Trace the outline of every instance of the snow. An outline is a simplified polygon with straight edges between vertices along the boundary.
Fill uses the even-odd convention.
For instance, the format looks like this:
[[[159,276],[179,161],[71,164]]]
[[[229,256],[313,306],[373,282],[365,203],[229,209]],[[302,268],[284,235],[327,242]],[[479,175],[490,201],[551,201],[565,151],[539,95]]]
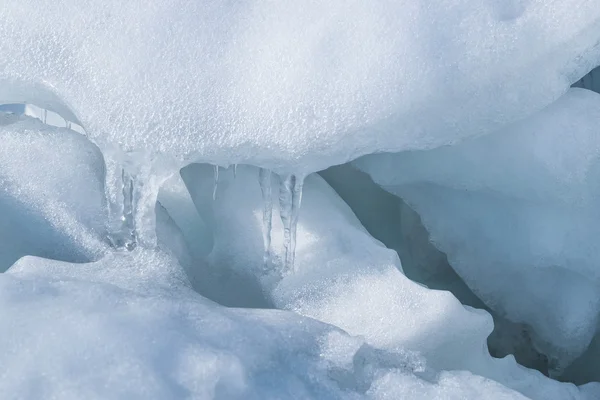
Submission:
[[[600,310],[598,265],[599,256],[594,238],[599,234],[597,224],[599,142],[597,132],[600,121],[600,95],[584,89],[572,89],[556,103],[530,118],[496,133],[457,145],[421,153],[382,154],[365,157],[355,162],[386,189],[402,197],[421,215],[435,245],[447,254],[451,264],[476,294],[490,307],[514,321],[530,324],[534,331],[537,347],[555,358],[559,369],[565,367],[586,349],[597,329]]]
[[[98,148],[78,134],[67,130],[48,127],[37,120],[8,115],[8,124],[0,123],[0,206],[3,216],[0,220],[0,235],[3,244],[0,249],[0,271],[4,271],[23,255],[34,255],[74,262],[88,261],[102,253],[105,247],[102,240],[103,188],[103,160]],[[83,224],[87,229],[80,229]]]
[[[242,162],[286,173],[309,173],[373,152],[431,148],[495,130],[539,110],[561,96],[569,86],[599,64],[600,9],[596,0],[538,0],[503,2],[494,1],[443,0],[433,6],[429,0],[321,1],[283,3],[259,0],[233,2],[191,1],[143,1],[5,0],[0,15],[0,103],[30,103],[48,109],[84,126],[88,135],[103,148],[108,142],[125,150],[146,151],[224,166]]]

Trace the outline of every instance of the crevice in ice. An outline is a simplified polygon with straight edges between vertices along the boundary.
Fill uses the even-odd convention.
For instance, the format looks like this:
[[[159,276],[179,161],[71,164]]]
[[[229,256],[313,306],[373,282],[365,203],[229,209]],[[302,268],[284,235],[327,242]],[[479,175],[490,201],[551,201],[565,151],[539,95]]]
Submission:
[[[488,339],[488,346],[491,355],[498,358],[513,354],[519,363],[548,375],[549,371],[548,361],[545,356],[534,349],[529,334],[529,328],[525,325],[513,323],[497,315],[484,304],[468,287],[449,264],[446,255],[435,248],[429,241],[429,234],[423,225],[418,214],[400,199],[382,189],[365,173],[356,169],[350,163],[332,167],[319,173],[350,207],[369,233],[389,248],[397,251],[401,260],[403,271],[407,277],[432,289],[449,290],[463,304],[488,311],[494,318],[494,330]]]
[[[583,88],[594,91],[595,92],[600,93],[600,66],[591,71],[587,74],[581,79],[572,85],[572,87]]]

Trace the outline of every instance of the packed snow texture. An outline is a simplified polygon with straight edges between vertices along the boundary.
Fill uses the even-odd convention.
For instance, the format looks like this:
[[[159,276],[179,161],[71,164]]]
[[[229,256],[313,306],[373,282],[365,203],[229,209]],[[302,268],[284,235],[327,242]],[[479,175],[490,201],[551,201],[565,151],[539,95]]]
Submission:
[[[435,245],[446,253],[451,264],[471,288],[488,306],[515,321],[530,324],[535,334],[537,346],[545,353],[554,357],[558,369],[565,367],[585,350],[597,331],[600,308],[600,277],[597,267],[600,257],[595,239],[600,233],[595,222],[598,217],[600,144],[597,131],[600,124],[600,95],[584,89],[571,89],[564,97],[540,113],[496,133],[457,145],[424,152],[372,155],[358,160],[355,164],[367,172],[386,189],[402,197],[421,215]]]
[[[225,166],[236,163],[246,163],[289,173],[312,172],[373,152],[431,148],[492,131],[545,107],[566,91],[568,87],[600,63],[599,39],[600,11],[597,0],[470,1],[466,0],[404,0],[281,2],[250,0],[233,2],[183,1],[55,0],[4,0],[0,14],[0,103],[31,103],[59,113],[67,120],[81,124],[98,145],[117,144],[125,150],[141,150]]]

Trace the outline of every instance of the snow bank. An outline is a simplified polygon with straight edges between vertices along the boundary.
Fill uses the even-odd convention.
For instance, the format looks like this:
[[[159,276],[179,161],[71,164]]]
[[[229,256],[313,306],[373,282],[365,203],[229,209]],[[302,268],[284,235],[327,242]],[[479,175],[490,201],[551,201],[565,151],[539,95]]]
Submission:
[[[530,324],[536,333],[538,347],[556,359],[558,369],[565,366],[586,349],[597,329],[600,306],[598,295],[600,276],[597,266],[600,255],[595,239],[600,233],[598,226],[599,171],[600,144],[597,133],[600,122],[600,95],[583,89],[572,89],[556,103],[532,117],[503,131],[455,146],[424,152],[368,156],[355,162],[386,189],[402,197],[420,213],[435,245],[446,253],[451,264],[471,288],[492,308],[514,321]]]
[[[347,397],[336,383],[327,377],[328,360],[320,355],[320,340],[325,341],[328,334],[344,335],[336,329],[289,313],[228,310],[202,298],[186,287],[181,268],[163,253],[140,253],[134,254],[114,254],[96,263],[77,265],[28,257],[21,260],[5,274],[0,275],[0,315],[7,333],[0,338],[0,360],[5,367],[0,380],[0,397],[7,399],[59,398],[64,399],[140,399],[195,398],[202,399],[361,398],[349,392]]]
[[[125,150],[141,149],[222,165],[242,162],[286,172],[315,171],[372,152],[432,148],[491,131],[535,112],[559,97],[567,88],[599,63],[600,11],[596,0],[467,1],[447,0],[432,3],[428,0],[275,2],[260,0],[229,2],[118,1],[66,0],[5,0],[0,15],[0,103],[30,102],[57,112],[73,122],[80,122],[97,143],[120,143]]]
[[[105,249],[102,236],[105,215],[103,190],[104,162],[98,148],[81,135],[68,130],[49,127],[34,119],[0,113],[0,208],[2,215],[0,222],[0,235],[2,242],[0,249],[0,271],[4,271],[19,258],[25,255],[35,255],[75,262],[88,261],[100,255]]]

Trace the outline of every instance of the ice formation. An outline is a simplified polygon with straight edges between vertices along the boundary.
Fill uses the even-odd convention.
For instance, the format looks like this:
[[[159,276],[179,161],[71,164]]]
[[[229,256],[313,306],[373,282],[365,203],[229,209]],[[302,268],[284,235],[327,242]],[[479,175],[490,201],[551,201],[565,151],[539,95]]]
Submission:
[[[386,189],[402,197],[420,213],[436,245],[447,254],[452,265],[479,297],[490,306],[513,320],[530,324],[536,334],[538,346],[556,359],[557,369],[566,366],[586,349],[597,330],[600,309],[598,264],[599,256],[595,238],[600,234],[596,223],[597,217],[600,147],[597,130],[600,125],[600,95],[587,90],[572,89],[561,99],[543,111],[502,131],[455,146],[419,153],[387,154],[368,156],[355,162]]]
[[[271,171],[260,167],[259,172],[259,182],[262,194],[263,209],[262,220],[263,245],[264,251],[263,261],[265,268],[269,268],[270,258],[271,237],[272,225],[272,213],[273,209],[272,188],[272,175]]]
[[[600,118],[600,56],[600,5],[598,0],[399,0],[231,1],[3,0],[0,13],[0,314],[6,334],[0,336],[0,398],[373,399],[476,399],[591,400],[600,398],[600,337],[600,278],[596,243],[600,182],[598,129]],[[374,195],[341,168],[317,175],[313,172],[348,162],[390,193]],[[520,346],[547,360],[539,372],[519,365],[510,353]],[[499,359],[490,356],[488,340],[508,349]],[[545,376],[550,363],[550,374],[575,383],[560,382]]]

